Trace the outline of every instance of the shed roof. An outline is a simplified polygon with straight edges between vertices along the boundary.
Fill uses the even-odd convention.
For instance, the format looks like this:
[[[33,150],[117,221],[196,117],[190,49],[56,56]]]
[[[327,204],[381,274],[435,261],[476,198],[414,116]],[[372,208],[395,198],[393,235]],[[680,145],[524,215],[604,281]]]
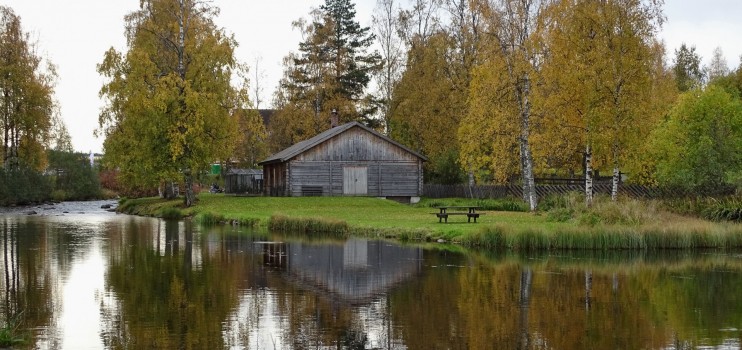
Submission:
[[[262,170],[258,169],[244,169],[232,168],[227,171],[227,175],[233,175],[231,174],[240,175],[261,175],[263,174]]]
[[[281,151],[270,156],[258,164],[260,165],[273,163],[284,162],[342,133],[354,127],[359,127],[390,143],[395,145],[412,154],[420,158],[424,161],[428,161],[426,157],[393,140],[362,124],[354,121],[327,130],[311,138],[295,144]]]

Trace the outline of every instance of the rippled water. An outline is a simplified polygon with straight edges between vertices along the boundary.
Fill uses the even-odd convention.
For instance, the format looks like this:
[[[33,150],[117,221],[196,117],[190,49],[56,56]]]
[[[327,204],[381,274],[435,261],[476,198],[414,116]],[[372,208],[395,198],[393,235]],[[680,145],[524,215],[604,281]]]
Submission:
[[[87,202],[14,209],[0,214],[0,242],[2,266],[0,320],[18,322],[31,348],[46,349],[338,349],[687,349],[694,348],[739,349],[742,336],[742,256],[736,252],[577,252],[554,254],[520,254],[489,252],[464,252],[458,247],[405,245],[356,238],[345,241],[282,236],[230,227],[202,228],[188,223],[118,215],[99,208],[106,202]]]

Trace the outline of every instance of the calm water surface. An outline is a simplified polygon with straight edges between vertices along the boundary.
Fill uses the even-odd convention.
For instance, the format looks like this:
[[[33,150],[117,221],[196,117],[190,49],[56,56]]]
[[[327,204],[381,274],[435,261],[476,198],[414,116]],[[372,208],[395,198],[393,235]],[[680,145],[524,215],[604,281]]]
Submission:
[[[28,347],[42,349],[539,349],[739,349],[742,343],[742,254],[726,252],[588,252],[529,254],[463,252],[457,247],[400,245],[388,242],[360,239],[338,240],[309,240],[286,236],[277,236],[231,227],[205,228],[187,223],[112,214],[98,208],[102,202],[72,203],[0,213],[0,242],[2,266],[0,320],[18,322],[29,340]]]

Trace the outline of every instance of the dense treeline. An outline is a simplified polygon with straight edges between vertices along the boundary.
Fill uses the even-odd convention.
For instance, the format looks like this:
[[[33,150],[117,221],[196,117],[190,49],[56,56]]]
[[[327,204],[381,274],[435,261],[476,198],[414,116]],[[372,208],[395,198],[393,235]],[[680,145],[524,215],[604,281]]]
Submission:
[[[125,18],[127,51],[108,50],[97,70],[107,79],[100,92],[106,103],[101,115],[98,133],[105,137],[105,166],[119,175],[116,180],[125,188],[160,188],[163,195],[172,195],[173,183],[181,182],[187,207],[195,202],[194,181],[215,161],[252,167],[267,155],[318,134],[334,122],[361,121],[427,156],[426,181],[430,183],[518,183],[531,210],[537,208],[536,179],[547,176],[584,178],[586,201],[590,203],[595,172],[611,175],[614,199],[619,193],[619,181],[699,190],[742,182],[742,68],[728,69],[720,49],[715,51],[710,64],[704,68],[694,46],[682,45],[671,58],[657,35],[664,21],[661,0],[378,0],[371,27],[360,26],[352,0],[328,0],[294,25],[304,38],[284,62],[284,73],[273,99],[274,112],[267,130],[249,98],[246,66],[234,57],[235,39],[214,21],[220,9],[200,0],[147,0]],[[64,149],[70,139],[57,114],[53,97],[54,68],[39,58],[13,11],[3,7],[0,63],[1,123],[3,140],[3,169],[6,173],[25,168],[41,171],[48,166],[46,149]]]
[[[584,177],[587,203],[592,202],[592,183],[596,172],[612,176],[614,199],[619,193],[619,182],[678,187],[703,193],[708,188],[740,183],[742,171],[742,98],[742,68],[729,71],[719,48],[708,67],[702,67],[694,46],[681,45],[671,60],[657,35],[664,21],[661,1],[618,0],[604,1],[570,0],[418,0],[412,1],[378,0],[372,28],[383,65],[368,72],[376,78],[376,120],[371,124],[406,145],[427,155],[426,181],[434,183],[459,183],[468,178],[470,182],[522,184],[525,202],[536,208],[535,177]],[[342,52],[325,44],[337,31],[327,31],[338,15],[326,10],[341,3],[352,14],[352,4],[346,0],[330,0],[313,14],[313,24],[303,27],[306,40],[299,45],[302,55],[291,54],[287,59],[286,73],[276,97],[281,122],[271,126],[272,152],[320,132],[330,114],[329,108],[317,108],[319,95],[312,86],[298,84],[306,81],[329,83],[338,79],[319,75],[307,80],[305,73],[331,69],[338,60],[312,60],[306,48],[312,47],[315,52]],[[368,100],[345,98],[358,111]],[[341,108],[340,120],[358,119]],[[313,128],[292,126],[318,119]],[[286,129],[301,132],[289,134]]]
[[[432,183],[519,183],[531,211],[537,207],[536,178],[547,176],[584,178],[586,201],[591,202],[594,173],[611,174],[614,199],[619,195],[619,181],[699,189],[739,182],[742,165],[741,153],[740,70],[728,70],[719,51],[709,67],[700,67],[700,59],[691,45],[676,49],[672,66],[658,33],[663,23],[662,1],[618,0],[605,1],[569,0],[378,0],[371,27],[360,26],[352,0],[329,0],[292,25],[303,34],[301,43],[284,59],[284,74],[274,95],[274,113],[265,131],[245,94],[246,87],[232,88],[228,78],[242,69],[233,56],[234,40],[212,22],[219,9],[197,0],[149,0],[127,18],[129,48],[125,54],[109,50],[98,70],[109,79],[101,91],[109,104],[100,118],[109,166],[120,170],[122,183],[151,187],[176,181],[185,174],[186,205],[193,204],[192,181],[210,160],[226,160],[250,166],[266,155],[316,135],[334,124],[358,120],[427,155],[426,181]],[[196,68],[203,66],[221,73],[215,78]]]
[[[91,165],[87,155],[65,151],[48,150],[44,158],[48,160],[48,167],[44,172],[24,166],[13,169],[5,168],[0,168],[0,206],[23,205],[49,201],[80,200],[100,199],[103,195],[99,179],[98,170]]]
[[[28,33],[23,30],[20,19],[10,8],[0,6],[0,139],[2,143],[2,162],[0,166],[0,206],[17,205],[42,202],[47,200],[86,199],[99,198],[101,195],[96,173],[92,168],[85,155],[72,153],[70,136],[59,116],[54,98],[55,69],[52,64],[41,59],[36,52],[36,45],[31,41]]]

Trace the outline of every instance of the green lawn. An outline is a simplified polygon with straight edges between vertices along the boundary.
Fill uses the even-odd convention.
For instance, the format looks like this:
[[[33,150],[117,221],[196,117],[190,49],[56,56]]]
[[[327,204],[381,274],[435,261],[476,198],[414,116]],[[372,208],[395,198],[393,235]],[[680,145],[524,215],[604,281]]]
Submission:
[[[216,217],[218,221],[236,221],[268,227],[273,223],[282,223],[278,227],[307,232],[338,232],[348,234],[422,240],[442,239],[461,243],[466,245],[520,249],[625,249],[742,247],[742,225],[715,223],[692,218],[675,216],[662,212],[638,224],[586,224],[573,220],[557,222],[547,220],[548,214],[489,210],[483,210],[477,223],[468,223],[465,215],[449,216],[449,223],[439,223],[435,214],[437,209],[430,207],[439,204],[480,204],[477,200],[455,199],[428,200],[422,205],[408,205],[382,199],[361,197],[238,197],[221,194],[201,193],[194,207],[182,209],[182,200],[163,201],[155,198],[136,199],[122,203],[120,210],[131,214],[165,216],[174,211],[178,214],[198,218],[207,216]],[[630,207],[637,213],[644,210],[635,203],[625,206],[603,207],[601,215],[609,217]]]
[[[240,219],[254,218],[266,222],[273,214],[296,218],[341,220],[353,227],[393,229],[421,229],[451,237],[473,232],[486,225],[503,224],[516,228],[523,228],[535,225],[543,226],[566,225],[547,222],[544,216],[518,212],[482,211],[477,223],[468,223],[465,215],[449,216],[449,223],[439,223],[435,213],[437,209],[426,207],[418,207],[382,199],[362,197],[234,197],[216,194],[201,194],[197,205],[194,209],[195,213],[203,211],[222,214],[225,218]]]

